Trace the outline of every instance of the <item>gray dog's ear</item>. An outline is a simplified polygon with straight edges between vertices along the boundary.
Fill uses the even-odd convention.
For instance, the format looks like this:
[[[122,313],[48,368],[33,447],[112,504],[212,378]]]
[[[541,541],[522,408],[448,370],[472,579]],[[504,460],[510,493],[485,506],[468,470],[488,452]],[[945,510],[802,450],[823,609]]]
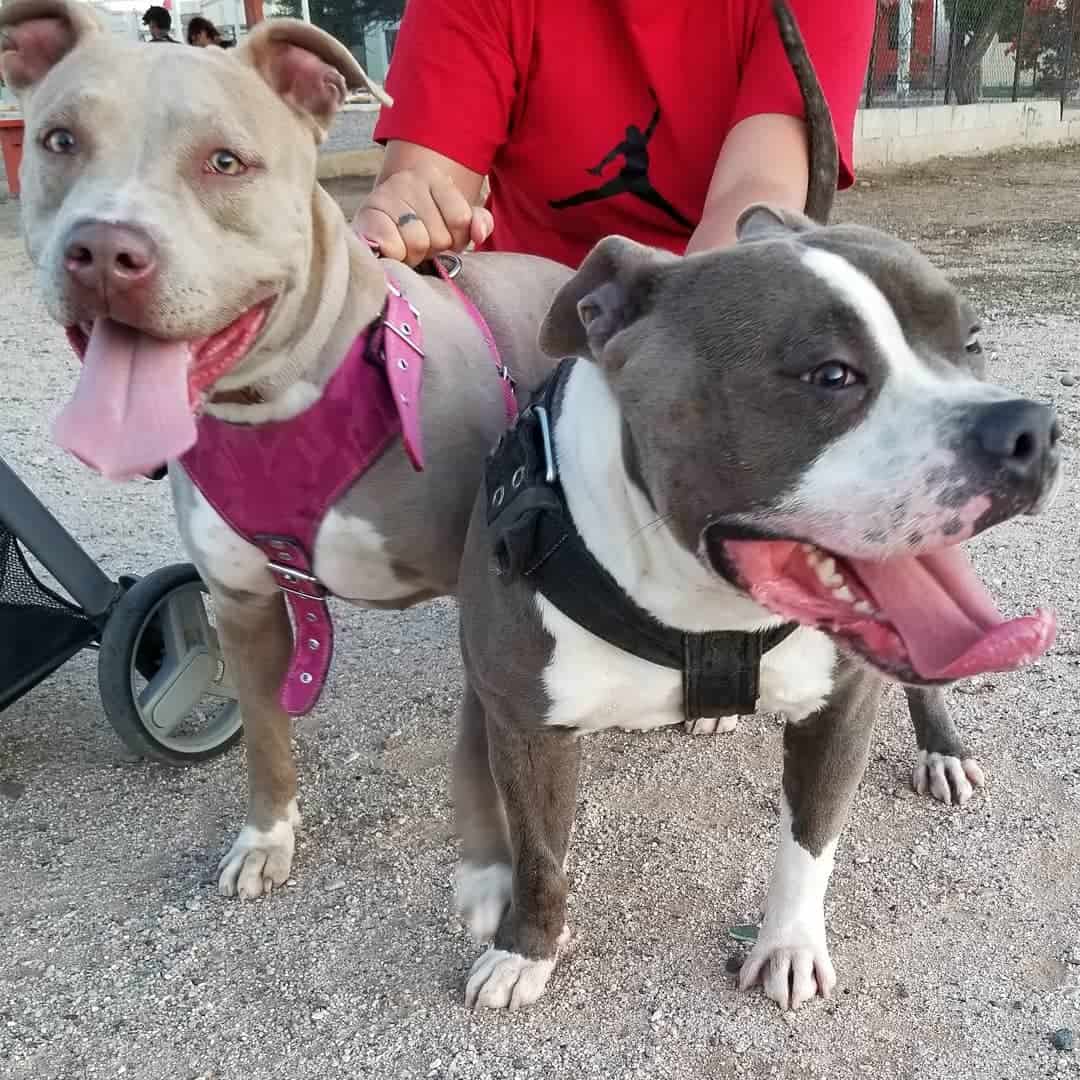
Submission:
[[[386,106],[394,104],[389,95],[369,77],[350,52],[331,35],[301,20],[289,18],[273,18],[260,21],[236,51],[237,58],[249,63],[281,98],[306,118],[313,121],[316,140],[322,142],[334,117],[344,103],[348,90],[366,87],[376,99]]]
[[[819,227],[815,222],[803,214],[762,203],[756,203],[746,208],[740,215],[736,223],[736,236],[738,242],[747,242],[764,239],[772,239],[777,237],[805,232]]]
[[[609,340],[641,314],[658,274],[678,258],[667,252],[645,246],[620,236],[609,236],[598,243],[584,260],[577,272],[557,293],[540,327],[539,343],[542,350],[551,357],[591,354],[598,360]]]
[[[95,12],[86,4],[61,0],[11,0],[0,7],[0,72],[6,82],[20,98],[42,80],[49,71],[86,37],[101,32],[102,26]]]

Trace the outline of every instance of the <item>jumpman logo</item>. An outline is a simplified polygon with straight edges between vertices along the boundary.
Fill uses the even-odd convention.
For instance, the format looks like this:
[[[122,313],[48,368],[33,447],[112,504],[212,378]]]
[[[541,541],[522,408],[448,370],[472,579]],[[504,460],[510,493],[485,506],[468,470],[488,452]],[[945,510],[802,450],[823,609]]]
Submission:
[[[660,120],[661,110],[654,91],[650,87],[649,92],[656,107],[644,133],[636,124],[626,127],[625,137],[599,164],[586,170],[591,175],[600,177],[606,168],[621,156],[624,160],[623,166],[615,177],[601,185],[548,203],[554,209],[563,209],[596,201],[622,194],[630,194],[660,210],[685,228],[692,230],[694,225],[686,218],[654,188],[648,176],[650,160],[647,146]]]

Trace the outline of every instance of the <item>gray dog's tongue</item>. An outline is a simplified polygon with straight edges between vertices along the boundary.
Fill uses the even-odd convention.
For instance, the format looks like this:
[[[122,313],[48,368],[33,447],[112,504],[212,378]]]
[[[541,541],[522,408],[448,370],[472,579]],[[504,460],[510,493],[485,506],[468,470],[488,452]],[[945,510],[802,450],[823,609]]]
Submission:
[[[188,450],[196,440],[196,429],[188,388],[189,349],[186,343],[157,340],[106,318],[95,320],[83,361],[82,371],[74,396],[56,420],[53,433],[57,443],[109,479],[125,479],[154,470]]]

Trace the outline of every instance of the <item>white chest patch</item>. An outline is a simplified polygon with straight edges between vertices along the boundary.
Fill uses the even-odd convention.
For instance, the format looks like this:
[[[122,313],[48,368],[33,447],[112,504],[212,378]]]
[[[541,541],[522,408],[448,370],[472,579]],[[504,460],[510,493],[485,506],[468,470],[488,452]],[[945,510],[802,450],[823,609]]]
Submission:
[[[229,590],[267,595],[275,590],[273,578],[266,569],[266,558],[260,550],[237,534],[221,517],[196,486],[190,484],[192,507],[186,527],[190,556],[205,576]]]
[[[676,724],[684,720],[682,672],[639,659],[607,643],[575,623],[538,593],[535,598],[543,624],[555,641],[552,657],[542,675],[551,704],[546,723],[590,732],[615,728],[644,730]],[[768,652],[762,660],[757,712],[780,713],[793,722],[804,719],[824,706],[832,687],[836,650],[825,634],[802,627]]]
[[[315,574],[334,595],[361,605],[365,602],[387,602],[406,598],[416,592],[416,585],[398,578],[394,572],[391,558],[386,550],[385,539],[371,523],[363,519],[348,517],[333,509],[326,514],[317,536],[314,555]]]
[[[368,521],[347,517],[332,508],[324,519],[316,539],[314,558],[315,573],[334,596],[356,603],[393,601],[414,594],[416,583],[403,582],[396,577],[382,536]],[[262,552],[239,535],[226,523],[196,487],[192,485],[192,510],[186,525],[193,560],[210,579],[230,590],[267,595],[276,588]]]

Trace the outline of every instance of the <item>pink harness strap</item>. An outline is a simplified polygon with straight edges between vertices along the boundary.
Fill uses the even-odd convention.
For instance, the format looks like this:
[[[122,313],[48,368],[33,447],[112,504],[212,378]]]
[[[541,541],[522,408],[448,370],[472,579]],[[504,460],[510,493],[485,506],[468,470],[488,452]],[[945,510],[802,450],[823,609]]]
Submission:
[[[507,423],[511,424],[517,415],[518,409],[514,389],[514,382],[508,369],[502,361],[492,334],[482,314],[457,285],[452,281],[455,274],[447,271],[440,258],[435,256],[433,262],[440,277],[460,298],[468,314],[479,330],[484,341],[494,359],[499,376],[501,380]],[[369,241],[372,247],[377,250],[376,246]]]
[[[357,338],[315,405],[287,420],[256,425],[232,424],[204,413],[198,419],[198,441],[180,460],[195,486],[232,529],[262,551],[277,585],[285,594],[292,622],[293,652],[280,695],[281,706],[291,715],[304,715],[318,703],[333,656],[334,636],[326,589],[313,572],[315,541],[324,516],[343,494],[369,468],[399,433],[412,466],[420,472],[424,464],[420,407],[424,355],[419,313],[388,274],[386,312]],[[462,295],[466,307],[495,357],[503,383],[508,422],[517,414],[513,385],[499,357],[495,343],[479,311]]]

